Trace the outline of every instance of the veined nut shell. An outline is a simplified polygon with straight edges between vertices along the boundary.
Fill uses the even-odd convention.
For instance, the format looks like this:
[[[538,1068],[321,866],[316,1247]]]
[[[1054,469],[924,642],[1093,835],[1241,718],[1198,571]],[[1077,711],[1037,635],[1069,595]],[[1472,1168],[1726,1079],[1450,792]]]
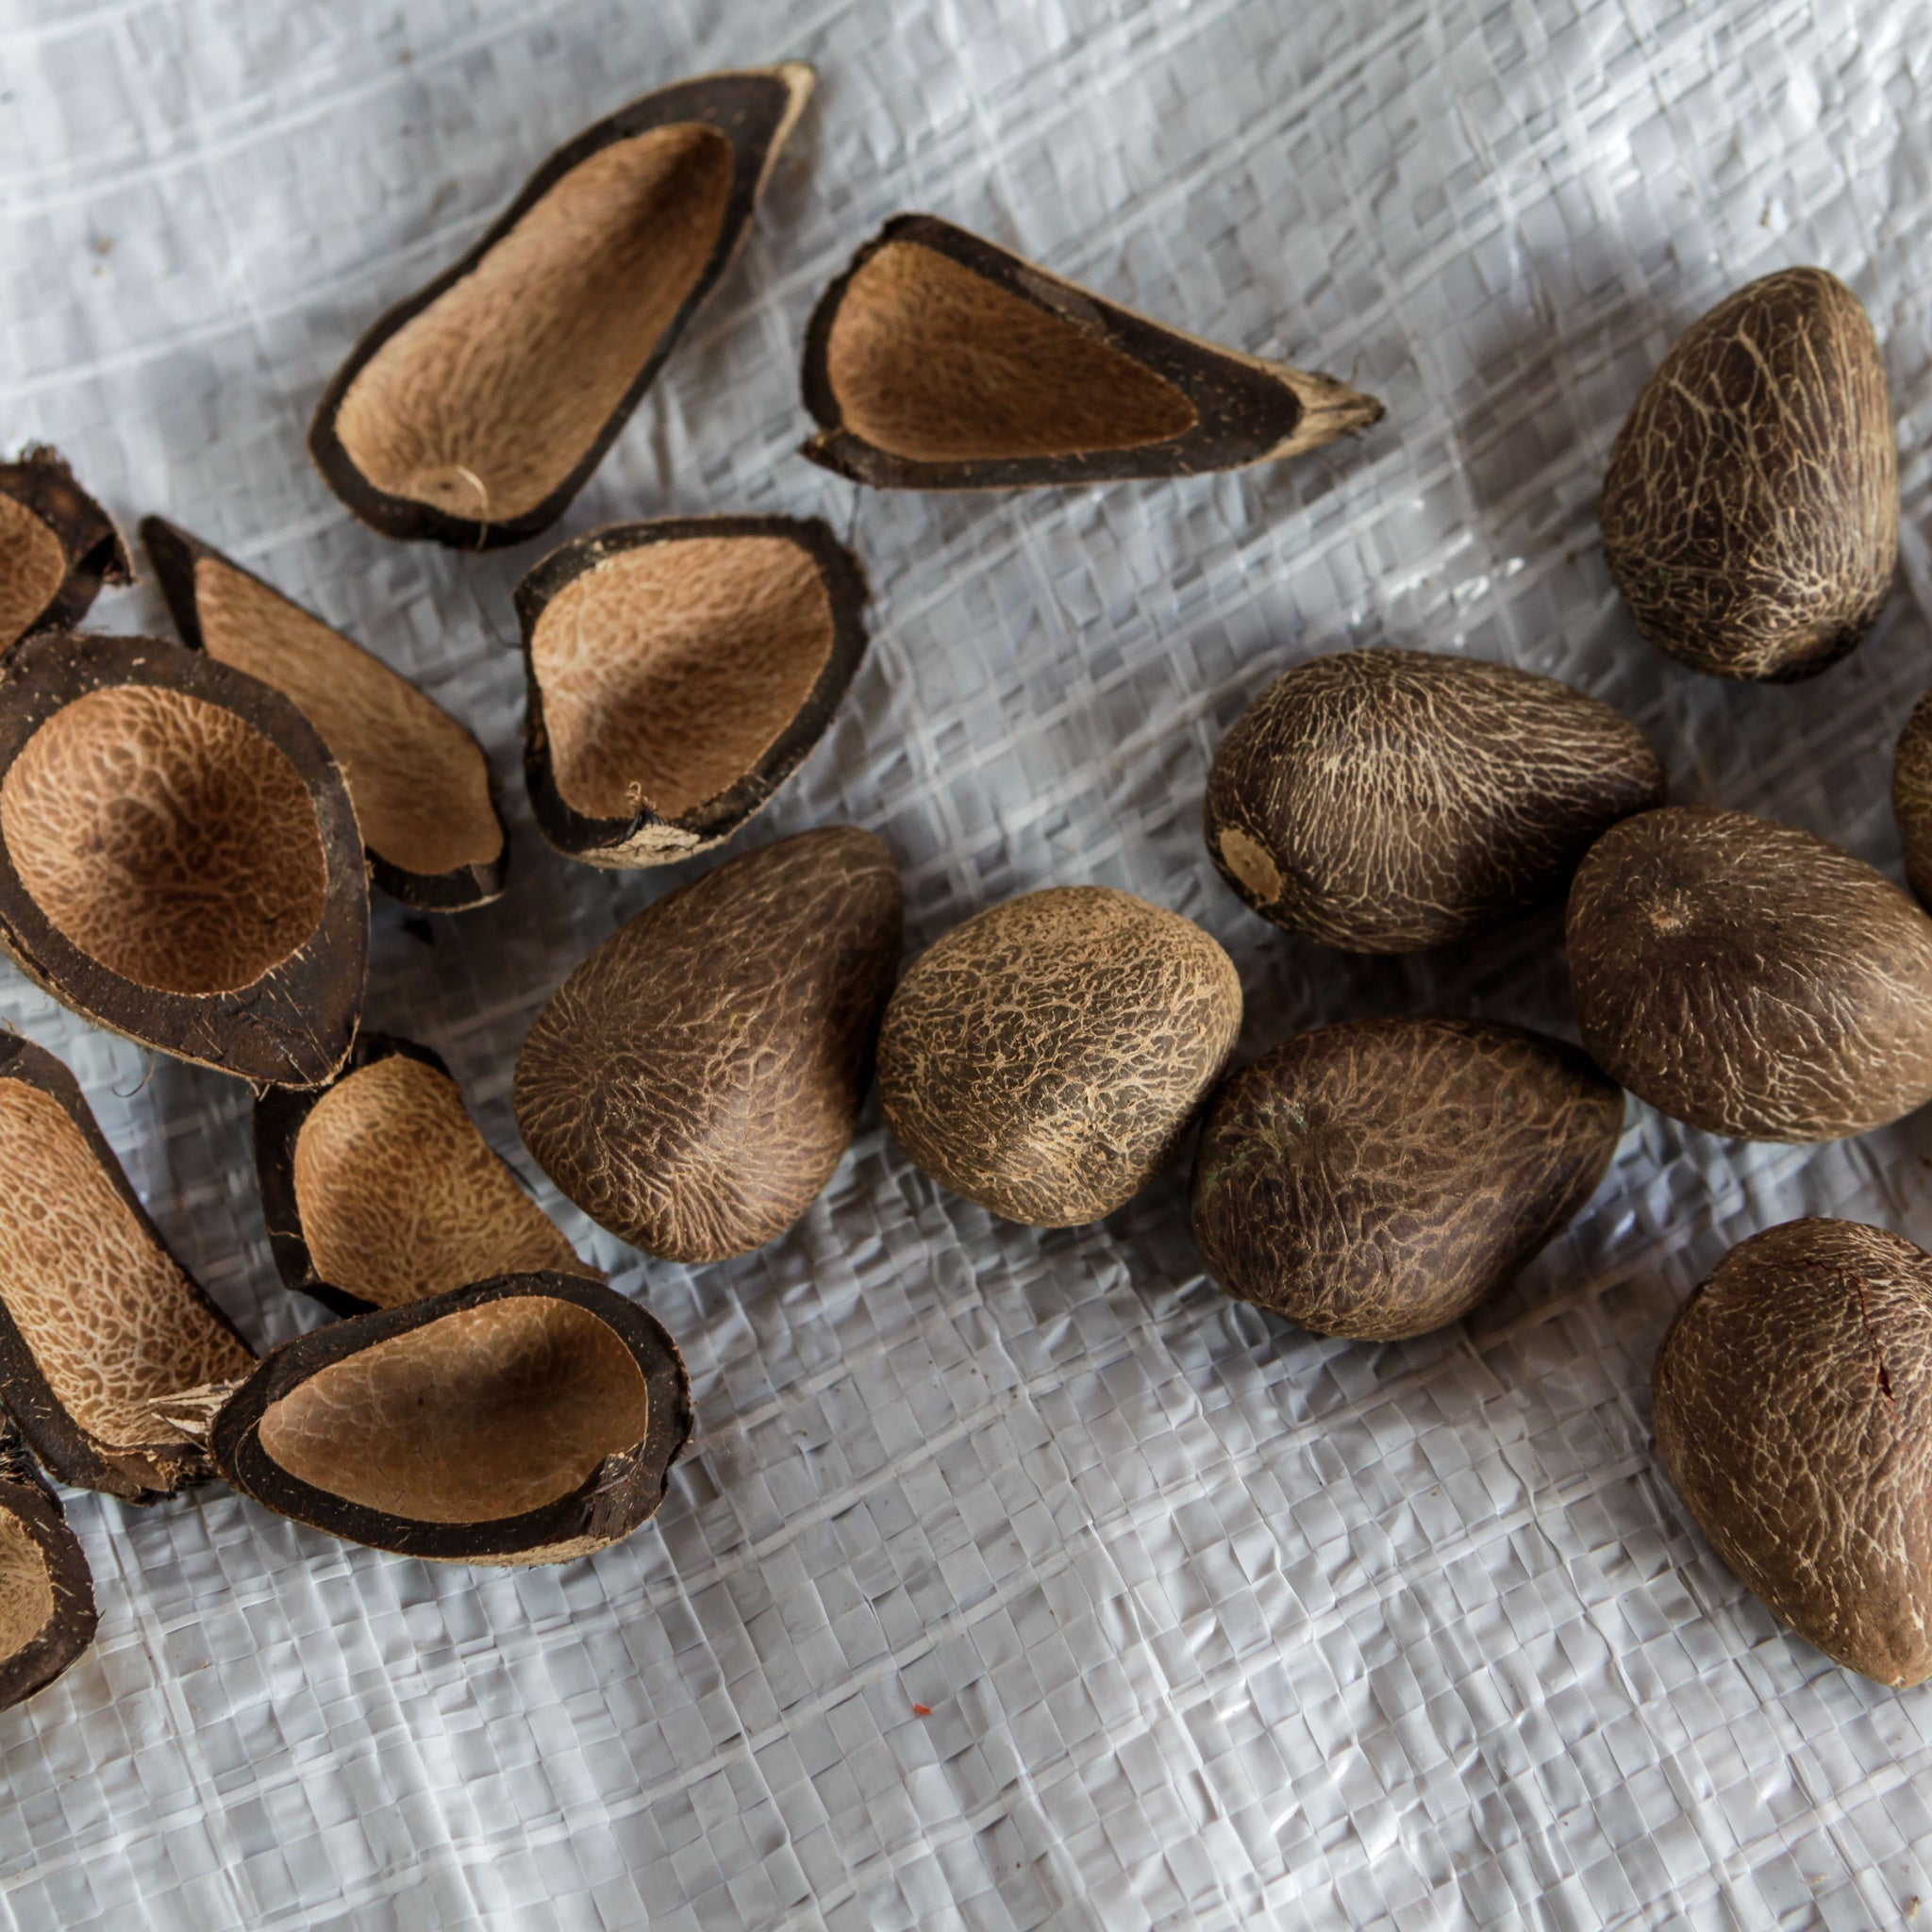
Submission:
[[[582,960],[538,1016],[518,1056],[514,1091],[517,1121],[530,1152],[561,1191],[602,1225],[649,1254],[691,1263],[720,1260],[764,1245],[799,1221],[829,1181],[851,1142],[872,1072],[874,1041],[901,946],[903,904],[897,871],[882,841],[852,826],[808,831],[741,855],[649,906]]]
[[[1169,1158],[1231,1052],[1242,1018],[1240,979],[1223,948],[1191,921],[1119,890],[1066,886],[1027,893],[987,909],[944,936],[908,971],[889,1006],[878,1049],[881,1095],[888,1124],[914,1162],[948,1188],[1010,1220],[1047,1227],[1098,1221],[1133,1198]]]
[[[1869,317],[1852,291],[1824,270],[1801,266],[1766,276],[1737,291],[1690,327],[1646,383],[1613,447],[1599,510],[1607,559],[1641,632],[1652,643],[1695,669],[1714,675],[1781,683],[1813,675],[1853,650],[1878,616],[1896,568],[1899,512],[1897,451],[1882,355]]]
[[[1456,1320],[1502,1289],[1566,1225],[1594,1191],[1615,1149],[1624,1115],[1624,1093],[1576,1048],[1527,1030],[1487,1021],[1410,1016],[1335,1024],[1293,1039],[1224,1080],[1208,1108],[1194,1168],[1193,1231],[1215,1278],[1226,1291],[1322,1334],[1385,1341],[1422,1334]]]
[[[1285,672],[1254,701],[1221,743],[1210,771],[1205,817],[1208,847],[1222,875],[1249,906],[1275,924],[1347,951],[1408,952],[1474,937],[1560,891],[1593,841],[1617,820],[1662,802],[1663,769],[1641,733],[1609,707],[1558,681],[1499,664],[1409,650],[1372,648],[1323,656]]]
[[[1843,1221],[1810,1217],[1773,1227],[1735,1246],[1680,1311],[1659,1349],[1653,1380],[1657,1457],[1719,1556],[1774,1615],[1839,1662],[1886,1685],[1911,1686],[1932,1675],[1932,1257],[1893,1232]]]
[[[1713,1133],[1800,1143],[1860,1134],[1907,1114],[1932,1098],[1932,919],[1880,873],[1818,837],[1742,813],[1704,808],[1666,808],[1624,821],[1596,843],[1577,872],[1567,911],[1568,963],[1584,1044],[1607,1074],[1666,1114]]]

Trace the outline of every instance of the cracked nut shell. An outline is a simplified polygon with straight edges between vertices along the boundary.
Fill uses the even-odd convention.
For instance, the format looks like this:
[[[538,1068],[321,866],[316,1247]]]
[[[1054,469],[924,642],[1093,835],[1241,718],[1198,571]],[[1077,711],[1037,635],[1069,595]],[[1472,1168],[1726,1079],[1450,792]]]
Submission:
[[[54,1491],[34,1468],[16,1431],[0,1426],[0,1709],[18,1705],[58,1678],[92,1643],[98,1622],[90,1567]]]
[[[647,1253],[690,1263],[723,1259],[772,1241],[807,1213],[849,1148],[871,1075],[874,1041],[902,942],[902,891],[891,855],[880,840],[850,826],[812,830],[740,856],[646,908],[579,964],[534,1022],[516,1062],[514,1109],[527,1147],[557,1186],[599,1224]]]
[[[1662,803],[1663,769],[1641,732],[1608,706],[1556,680],[1498,664],[1410,650],[1374,649],[1331,654],[1290,669],[1267,688],[1228,732],[1211,764],[1205,814],[1208,847],[1224,878],[1249,906],[1275,924],[1342,950],[1377,954],[1417,950],[1475,936],[1560,891],[1593,841],[1619,819]]]
[[[1212,344],[1117,306],[937,217],[910,213],[893,218],[821,297],[808,328],[803,375],[805,402],[820,427],[802,454],[840,475],[874,487],[958,490],[1096,482],[1117,478],[1181,476],[1296,456],[1379,421],[1383,406],[1330,378]]]
[[[1664,1339],[1654,1371],[1657,1454],[1716,1553],[1776,1617],[1840,1663],[1889,1686],[1917,1685],[1932,1672],[1932,1257],[1893,1232],[1835,1219],[1807,1218],[1771,1228],[1734,1247],[1686,1304]]]
[[[43,629],[66,630],[81,621],[104,585],[124,586],[133,582],[131,565],[121,534],[101,506],[80,487],[63,458],[49,446],[32,445],[15,462],[0,464],[0,653],[29,632]]]
[[[586,1264],[478,1130],[445,1063],[430,1048],[364,1030],[342,1071],[322,1090],[269,1089],[258,1097],[253,1116],[257,1174],[271,1245],[282,1281],[344,1315],[398,1305],[503,1274],[554,1271],[602,1280],[601,1273]]]
[[[248,1373],[255,1354],[168,1249],[108,1144],[75,1080],[59,1059],[21,1036],[0,1036],[0,1401],[39,1461],[58,1481],[144,1503],[209,1475],[205,1456],[164,1420],[155,1404]]]
[[[1609,1075],[1668,1115],[1718,1134],[1804,1143],[1859,1134],[1903,1116],[1932,1098],[1932,919],[1883,874],[1822,839],[1742,813],[1702,808],[1668,808],[1626,820],[1601,839],[1577,872],[1566,914],[1569,960],[1575,1008],[1587,1049]]]
[[[355,516],[387,536],[477,551],[526,541],[553,525],[594,471],[742,241],[774,160],[811,93],[812,71],[799,62],[688,78],[645,95],[581,132],[545,160],[509,208],[459,261],[372,325],[326,389],[309,431],[309,451],[325,480]]]
[[[1870,320],[1855,294],[1828,272],[1802,266],[1769,275],[1737,291],[1690,326],[1644,386],[1613,448],[1598,511],[1608,564],[1641,630],[1651,642],[1697,671],[1733,678],[1780,682],[1812,676],[1857,646],[1880,613],[1896,567],[1899,512],[1897,452],[1882,355]]]
[[[1243,1009],[1239,975],[1222,947],[1191,921],[1119,890],[1069,886],[1031,892],[989,908],[948,933],[911,966],[889,1005],[879,1045],[879,1086],[888,1124],[915,1163],[946,1187],[1010,1220],[1041,1226],[1079,1225],[1105,1217],[1134,1197],[1168,1160],[1232,1050]]]
[[[342,775],[313,728],[279,692],[206,656],[154,638],[41,632],[19,642],[0,669],[0,941],[35,983],[82,1016],[160,1051],[258,1082],[308,1086],[326,1079],[344,1059],[355,1035],[366,977],[369,911],[362,843]]]
[[[819,519],[765,516],[673,519],[608,526],[566,544],[542,560],[516,589],[526,671],[525,777],[534,813],[546,841],[564,856],[600,866],[633,869],[677,861],[719,845],[758,814],[824,735],[865,653],[866,580],[857,559]]]
[[[1574,1047],[1524,1029],[1485,1021],[1412,1016],[1340,1024],[1291,1040],[1224,1081],[1208,1109],[1193,1175],[1192,1220],[1196,1241],[1222,1288],[1321,1334],[1383,1341],[1422,1334],[1456,1320],[1502,1289],[1566,1225],[1593,1192],[1615,1149],[1624,1115],[1624,1092]]]
[[[223,1404],[212,1424],[210,1448],[224,1477],[268,1508],[346,1540],[433,1560],[517,1566],[572,1560],[620,1541],[656,1512],[692,1424],[689,1380],[675,1344],[653,1316],[604,1285],[556,1272],[508,1276],[334,1323],[276,1349]]]
[[[355,808],[373,883],[405,904],[424,909],[456,911],[489,903],[502,892],[508,849],[482,749],[468,729],[387,664],[210,546],[158,517],[147,517],[139,531],[183,642],[278,690],[309,720],[340,766]]]

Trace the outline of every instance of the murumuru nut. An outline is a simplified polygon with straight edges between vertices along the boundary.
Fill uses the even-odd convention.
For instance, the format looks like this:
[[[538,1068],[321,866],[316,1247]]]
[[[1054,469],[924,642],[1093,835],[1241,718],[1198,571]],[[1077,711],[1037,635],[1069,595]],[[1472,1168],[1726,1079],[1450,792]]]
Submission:
[[[1049,1226],[1082,1224],[1110,1213],[1135,1195],[1167,1159],[1230,1054],[1242,1016],[1240,980],[1224,951],[1191,921],[1123,891],[1089,886],[1039,891],[993,907],[947,934],[911,967],[891,998],[879,1040],[879,1085],[887,1122],[914,1162],[947,1187],[1013,1221]]]
[[[1932,1674],[1932,1256],[1890,1231],[1833,1219],[1808,1218],[1775,1226],[1735,1246],[1683,1307],[1661,1345],[1653,1378],[1657,1455],[1716,1552],[1777,1617],[1840,1663],[1890,1686],[1915,1685]]]
[[[1485,1021],[1419,1016],[1344,1023],[1296,1037],[1225,1080],[1210,1104],[1196,1160],[1191,1206],[1194,1233],[1214,1276],[1227,1291],[1323,1334],[1380,1341],[1418,1335],[1454,1321],[1503,1288],[1573,1217],[1594,1190],[1616,1146],[1624,1112],[1623,1091],[1575,1048],[1524,1029]]]
[[[1275,924],[1347,951],[1397,954],[1470,938],[1559,892],[1591,842],[1618,819],[1662,803],[1665,778],[1656,755],[1638,729],[1607,705],[1556,680],[1498,664],[1410,650],[1378,649],[1337,653],[1293,667],[1266,689],[1230,730],[1213,760],[1207,796],[1206,841],[1220,873],[1250,907]]]

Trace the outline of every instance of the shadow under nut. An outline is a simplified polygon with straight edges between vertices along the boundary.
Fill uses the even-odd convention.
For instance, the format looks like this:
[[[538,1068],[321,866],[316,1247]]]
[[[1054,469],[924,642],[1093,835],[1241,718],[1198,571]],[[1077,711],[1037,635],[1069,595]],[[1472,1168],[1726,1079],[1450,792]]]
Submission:
[[[1524,1029],[1483,1021],[1410,1017],[1341,1024],[1296,1038],[1229,1077],[1217,1091],[1205,1122],[1192,1187],[1192,1230],[1217,1281],[1228,1291],[1323,1334],[1382,1341],[1423,1334],[1456,1320],[1505,1287],[1571,1220],[1594,1191],[1615,1149],[1624,1116],[1624,1093],[1575,1048]]]
[[[1208,847],[1224,878],[1251,908],[1275,924],[1344,950],[1381,954],[1416,950],[1472,937],[1559,892],[1591,843],[1619,819],[1662,803],[1665,778],[1656,755],[1637,728],[1607,706],[1557,681],[1503,665],[1424,652],[1377,648],[1332,654],[1292,668],[1266,689],[1223,740],[1210,771],[1205,817]]]
[[[909,970],[889,1006],[878,1049],[881,1096],[888,1124],[916,1164],[955,1191],[1015,1222],[1048,1226],[1083,1224],[1109,1214],[1135,1195],[1168,1159],[1232,1049],[1242,1016],[1240,979],[1223,949],[1190,920],[1116,890],[1080,887],[1039,891],[992,908],[946,935]]]
[[[1734,1247],[1681,1310],[1660,1348],[1653,1378],[1657,1457],[1718,1555],[1774,1615],[1839,1662],[1890,1686],[1916,1685],[1932,1674],[1932,1256],[1890,1231],[1814,1217],[1774,1227]]]
[[[1802,1143],[1859,1134],[1903,1116],[1932,1098],[1932,920],[1884,875],[1820,838],[1741,813],[1700,808],[1669,808],[1626,821],[1600,840],[1577,873],[1566,915],[1570,968],[1578,1021],[1589,1051],[1611,1076],[1668,1115],[1715,1133]]]

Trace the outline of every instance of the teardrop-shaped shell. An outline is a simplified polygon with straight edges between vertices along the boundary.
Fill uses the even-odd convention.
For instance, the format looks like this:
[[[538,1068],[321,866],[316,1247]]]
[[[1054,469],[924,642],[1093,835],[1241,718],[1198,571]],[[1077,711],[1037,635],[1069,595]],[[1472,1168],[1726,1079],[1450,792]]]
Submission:
[[[1381,1341],[1421,1334],[1457,1319],[1503,1288],[1567,1224],[1593,1191],[1615,1148],[1624,1114],[1623,1092],[1574,1047],[1524,1029],[1490,1022],[1427,1016],[1345,1023],[1297,1037],[1225,1080],[1209,1107],[1193,1175],[1192,1213],[1195,1237],[1222,1287],[1319,1333]]]
[[[1854,293],[1826,271],[1806,267],[1777,272],[1740,290],[1694,324],[1671,350],[1640,394],[1613,449],[1598,511],[1609,567],[1645,638],[1697,671],[1735,678],[1784,682],[1815,675],[1853,650],[1878,616],[1896,567],[1899,511],[1897,451],[1882,355],[1869,317]]]
[[[1233,1048],[1243,1010],[1239,977],[1223,948],[1191,921],[1119,890],[1068,886],[1031,892],[989,908],[947,934],[912,966],[893,996],[879,1041],[880,1091],[888,1124],[914,1162],[948,1188],[1015,1222],[1049,1226],[1082,1224],[1107,1216],[1136,1195],[1169,1158]]]
[[[832,827],[799,835],[739,857],[647,908],[583,960],[539,1015],[517,1058],[516,1118],[529,1150],[558,1188],[598,1223],[648,1253],[690,1263],[725,1258],[769,1242],[807,1212],[849,1147],[871,1074],[874,1043],[901,943],[902,896],[896,869],[882,841],[853,827]]]
[[[1607,1073],[1663,1112],[1709,1131],[1757,1140],[1807,1142],[1863,1133],[1913,1110],[1932,1097],[1932,920],[1882,874],[1820,838],[1745,814],[1702,808],[1669,808],[1624,821],[1596,844],[1577,873],[1566,915],[1569,961],[1577,1018],[1587,1048]]]
[[[1915,1685],[1932,1674],[1932,1257],[1896,1233],[1835,1219],[1808,1218],[1771,1228],[1734,1247],[1680,1311],[1657,1357],[1653,1407],[1658,1456],[1684,1501],[1721,1557],[1775,1615],[1839,1662],[1888,1685]]]
[[[1335,653],[1292,668],[1268,687],[1230,730],[1212,762],[1207,799],[1207,841],[1218,869],[1247,904],[1275,924],[1347,951],[1403,953],[1473,937],[1560,891],[1591,841],[1619,819],[1662,802],[1665,781],[1657,757],[1637,728],[1605,704],[1557,681],[1503,665],[1404,649]]]

